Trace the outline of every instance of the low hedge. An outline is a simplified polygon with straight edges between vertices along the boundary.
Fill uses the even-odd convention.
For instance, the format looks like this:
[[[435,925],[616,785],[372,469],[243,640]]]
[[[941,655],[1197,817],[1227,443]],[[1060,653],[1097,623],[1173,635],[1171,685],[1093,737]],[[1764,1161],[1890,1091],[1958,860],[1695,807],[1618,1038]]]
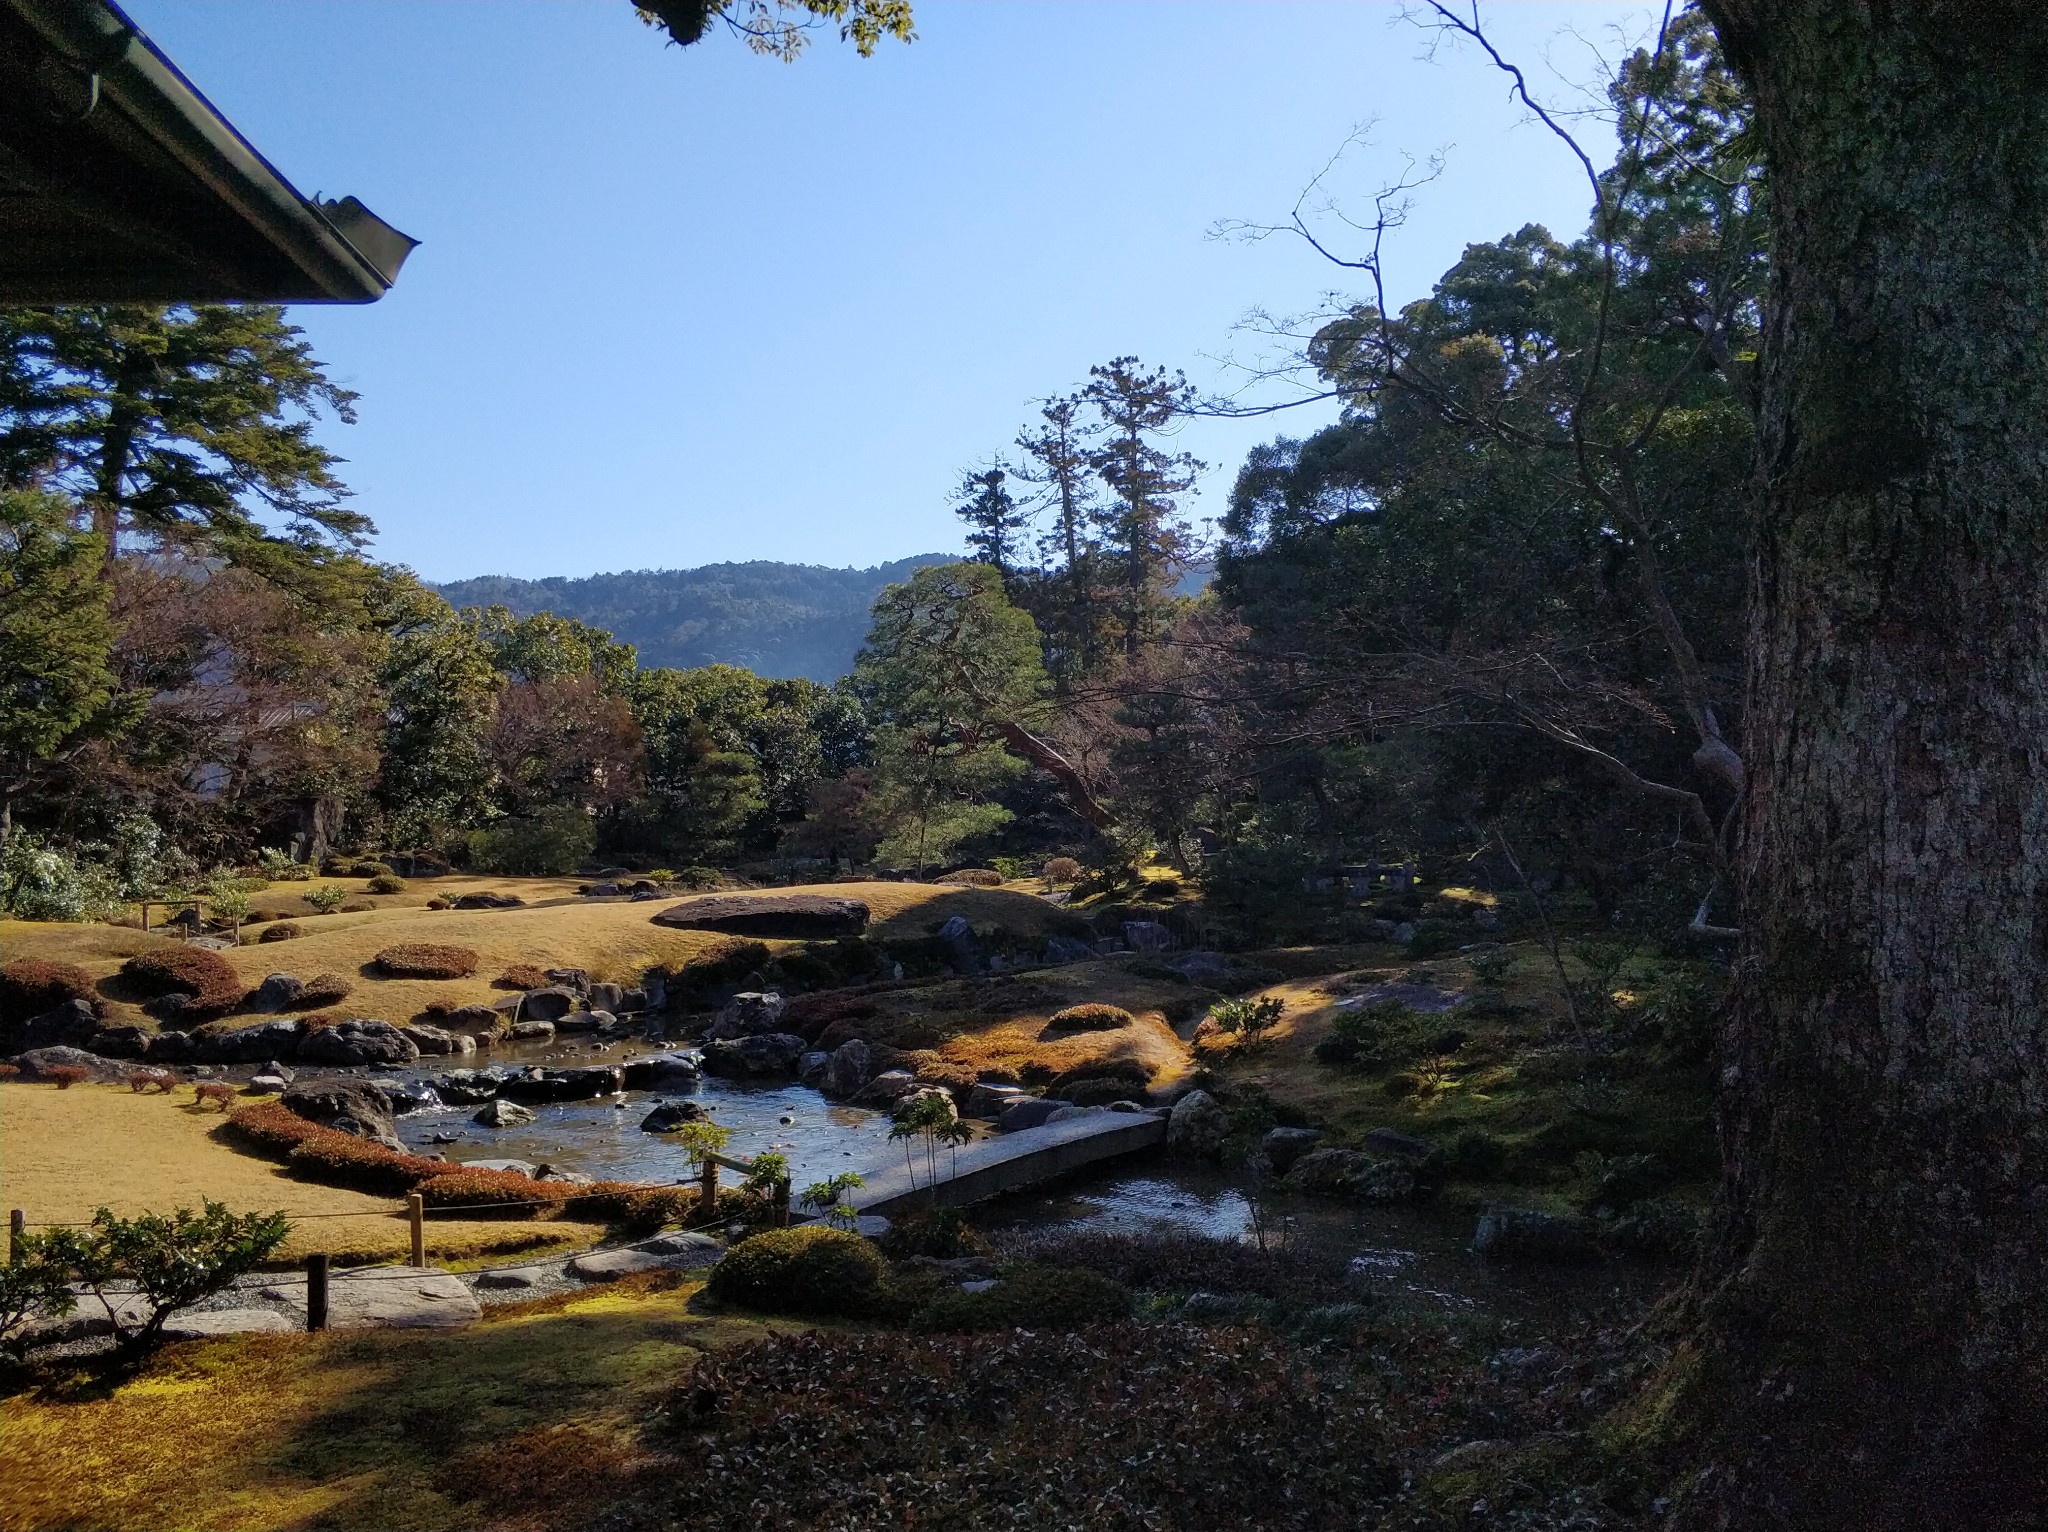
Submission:
[[[287,1168],[295,1178],[382,1195],[403,1195],[447,1169],[447,1162],[402,1153],[370,1140],[332,1129],[321,1129],[292,1148],[287,1157]]]
[[[451,1168],[443,1163],[440,1173],[421,1181],[417,1187],[427,1207],[460,1209],[476,1212],[500,1211],[521,1216],[544,1216],[565,1202],[570,1192],[580,1189],[564,1182],[539,1182],[521,1173],[505,1170]],[[537,1201],[548,1204],[542,1207],[517,1206]]]
[[[239,1108],[229,1115],[228,1130],[258,1150],[278,1156],[284,1155],[315,1133],[331,1131],[300,1116],[273,1100]]]
[[[403,943],[384,949],[376,954],[373,962],[380,971],[389,977],[417,979],[453,979],[467,977],[475,972],[480,960],[478,954],[470,949],[453,945],[422,943]]]
[[[989,869],[963,869],[937,877],[933,882],[943,885],[992,888],[1001,886],[1004,881],[1000,873]]]
[[[874,1244],[856,1234],[815,1224],[753,1235],[733,1248],[712,1270],[707,1290],[715,1297],[739,1306],[775,1312],[854,1316],[870,1312],[885,1291],[888,1267]]]
[[[1132,1295],[1122,1284],[1092,1271],[1030,1265],[1012,1268],[991,1288],[978,1292],[949,1291],[911,1315],[912,1330],[953,1332],[1020,1328],[1038,1331],[1067,1329],[1130,1318]]]
[[[234,967],[218,953],[208,948],[184,945],[159,949],[129,958],[120,969],[121,976],[147,999],[178,992],[194,997],[179,1017],[184,1021],[196,1021],[227,1014],[241,1004],[247,989]]]
[[[92,978],[84,969],[69,963],[36,959],[20,959],[0,965],[0,1023],[13,1023],[39,1016],[74,998],[96,1003],[96,995]]]
[[[1098,1003],[1086,1003],[1059,1010],[1050,1019],[1050,1026],[1056,1030],[1084,1032],[1118,1030],[1130,1026],[1134,1019],[1131,1013],[1119,1007]]]

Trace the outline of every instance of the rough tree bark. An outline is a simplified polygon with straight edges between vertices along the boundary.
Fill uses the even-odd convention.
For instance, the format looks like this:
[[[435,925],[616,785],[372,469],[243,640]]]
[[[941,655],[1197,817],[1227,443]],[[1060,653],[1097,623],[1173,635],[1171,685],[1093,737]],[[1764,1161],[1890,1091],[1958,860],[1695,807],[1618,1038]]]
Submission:
[[[1772,180],[1775,264],[1763,379],[1739,878],[1745,934],[1723,1065],[1724,1204],[1695,1296],[1696,1323],[1658,1417],[1694,1470],[1675,1519],[1686,1527],[2019,1528],[2048,1514],[2048,1045],[2048,72],[2048,7],[2023,0],[1701,0],[1753,89]]]

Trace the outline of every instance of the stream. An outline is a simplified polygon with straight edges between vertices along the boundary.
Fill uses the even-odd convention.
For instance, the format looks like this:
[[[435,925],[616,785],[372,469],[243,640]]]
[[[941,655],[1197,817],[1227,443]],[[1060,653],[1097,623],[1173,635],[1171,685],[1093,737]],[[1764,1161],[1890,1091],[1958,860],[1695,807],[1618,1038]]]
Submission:
[[[409,1148],[444,1154],[452,1161],[516,1159],[607,1179],[662,1183],[693,1179],[682,1150],[664,1135],[641,1132],[640,1120],[663,1099],[692,1099],[732,1134],[727,1151],[742,1158],[773,1150],[788,1156],[795,1188],[902,1151],[888,1140],[887,1114],[838,1104],[795,1082],[762,1083],[707,1077],[693,1091],[632,1091],[618,1097],[536,1106],[532,1124],[495,1130],[471,1122],[475,1107],[449,1107],[408,1113],[398,1119],[398,1135]],[[1484,1262],[1468,1250],[1476,1214],[1451,1207],[1381,1208],[1317,1198],[1274,1196],[1265,1206],[1266,1241],[1283,1249],[1292,1240],[1341,1251],[1369,1274],[1375,1290],[1411,1305],[1553,1325],[1635,1312],[1677,1279],[1679,1267],[1615,1258],[1581,1265]],[[1126,1233],[1185,1232],[1237,1239],[1256,1239],[1258,1222],[1242,1176],[1161,1157],[1100,1166],[981,1205],[973,1219],[991,1231],[1084,1228]],[[491,1061],[502,1064],[582,1062],[539,1047],[494,1050]],[[446,1059],[406,1072],[423,1081],[445,1072]]]

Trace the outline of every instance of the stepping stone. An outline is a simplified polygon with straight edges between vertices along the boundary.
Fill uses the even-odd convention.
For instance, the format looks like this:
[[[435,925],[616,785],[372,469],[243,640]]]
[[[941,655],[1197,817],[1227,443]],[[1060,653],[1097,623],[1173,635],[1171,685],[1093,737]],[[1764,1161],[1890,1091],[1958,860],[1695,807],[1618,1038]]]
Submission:
[[[698,1232],[675,1232],[644,1241],[634,1248],[658,1255],[706,1255],[714,1261],[722,1256],[724,1247],[715,1237]]]
[[[503,1268],[478,1272],[473,1279],[476,1287],[486,1289],[530,1289],[542,1285],[552,1273],[553,1268],[533,1266]]]
[[[385,1327],[412,1328],[458,1328],[477,1321],[483,1312],[474,1295],[458,1276],[436,1269],[385,1266],[337,1273],[331,1276],[329,1290],[329,1324],[331,1328]],[[306,1305],[306,1283],[302,1277],[264,1289],[262,1296],[289,1304],[303,1316]]]
[[[629,1274],[668,1268],[677,1263],[674,1258],[637,1249],[623,1249],[593,1253],[569,1261],[568,1272],[587,1281],[608,1282]]]
[[[274,1308],[236,1308],[178,1314],[168,1320],[162,1333],[168,1341],[191,1340],[249,1333],[289,1333],[304,1330],[303,1320]]]

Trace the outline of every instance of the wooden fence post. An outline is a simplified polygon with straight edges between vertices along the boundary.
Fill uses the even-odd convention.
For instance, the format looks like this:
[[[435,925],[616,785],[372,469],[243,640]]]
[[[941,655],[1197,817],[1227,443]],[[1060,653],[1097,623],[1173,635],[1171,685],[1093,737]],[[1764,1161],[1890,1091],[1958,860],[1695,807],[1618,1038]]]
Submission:
[[[8,1258],[10,1262],[14,1259],[21,1246],[25,1231],[25,1211],[18,1208],[9,1211],[9,1229]]]
[[[776,1227],[785,1228],[789,1226],[791,1184],[788,1175],[777,1177],[773,1189],[773,1220]]]
[[[329,1255],[325,1252],[316,1252],[306,1256],[307,1290],[307,1328],[310,1333],[327,1329],[329,1318]]]
[[[424,1207],[422,1194],[415,1190],[407,1195],[407,1207],[410,1226],[411,1264],[417,1268],[425,1268],[424,1225]]]
[[[715,1219],[717,1212],[718,1186],[718,1167],[715,1160],[707,1156],[703,1162],[701,1177],[701,1195],[699,1211],[700,1217],[709,1220]]]

